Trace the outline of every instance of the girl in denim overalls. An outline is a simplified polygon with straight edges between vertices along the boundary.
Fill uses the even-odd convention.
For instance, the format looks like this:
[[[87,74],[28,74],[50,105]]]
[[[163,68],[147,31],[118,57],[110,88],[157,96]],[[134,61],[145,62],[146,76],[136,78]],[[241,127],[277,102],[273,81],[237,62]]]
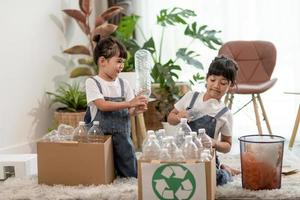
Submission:
[[[111,37],[100,39],[100,35],[94,38],[97,44],[94,50],[94,61],[99,66],[99,74],[86,80],[86,91],[88,107],[85,117],[85,121],[90,128],[94,120],[95,121],[99,121],[101,130],[106,135],[112,135],[113,148],[115,168],[118,176],[123,177],[137,177],[137,163],[134,148],[130,136],[130,114],[146,111],[147,107],[147,100],[145,97],[141,96],[134,97],[133,91],[130,87],[128,81],[118,78],[118,74],[122,71],[127,55],[125,47],[117,40]]]
[[[231,87],[235,85],[235,81],[237,70],[237,64],[232,60],[223,56],[215,58],[210,65],[206,78],[206,90],[204,93],[194,92],[189,92],[182,97],[174,106],[175,107],[168,116],[168,123],[175,125],[180,122],[180,118],[184,118],[188,117],[188,113],[195,110],[202,114],[194,121],[190,121],[189,123],[192,130],[198,132],[198,128],[205,128],[206,132],[212,139],[212,147],[219,152],[225,153],[230,152],[232,140],[232,114],[228,108],[221,102],[221,99]],[[222,185],[226,183],[230,180],[232,175],[238,174],[240,170],[233,169],[225,165],[221,165],[217,157],[216,162],[217,185]],[[218,141],[219,134],[221,134],[221,140]]]

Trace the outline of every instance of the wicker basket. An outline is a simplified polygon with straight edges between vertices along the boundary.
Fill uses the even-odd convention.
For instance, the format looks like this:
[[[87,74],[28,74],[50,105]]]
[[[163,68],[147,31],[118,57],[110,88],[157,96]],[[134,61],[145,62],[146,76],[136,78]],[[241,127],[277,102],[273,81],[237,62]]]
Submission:
[[[70,125],[75,128],[76,127],[78,126],[79,121],[83,121],[85,113],[86,112],[60,112],[56,111],[55,113],[54,111],[54,117],[55,123],[56,125],[65,124]]]

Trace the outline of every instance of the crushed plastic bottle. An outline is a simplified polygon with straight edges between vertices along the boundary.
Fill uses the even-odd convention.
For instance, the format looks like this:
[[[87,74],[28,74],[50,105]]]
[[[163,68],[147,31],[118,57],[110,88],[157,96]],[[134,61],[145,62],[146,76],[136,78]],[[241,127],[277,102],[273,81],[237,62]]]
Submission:
[[[87,131],[85,126],[85,122],[84,121],[80,121],[78,127],[75,128],[73,134],[73,140],[75,141],[82,142],[86,143],[87,141]]]
[[[136,87],[135,91],[136,95],[143,95],[147,97],[149,97],[151,93],[151,77],[150,75],[152,63],[150,62],[152,61],[151,54],[148,50],[144,49],[139,49],[141,50],[136,51],[135,56],[135,63],[136,81]]]

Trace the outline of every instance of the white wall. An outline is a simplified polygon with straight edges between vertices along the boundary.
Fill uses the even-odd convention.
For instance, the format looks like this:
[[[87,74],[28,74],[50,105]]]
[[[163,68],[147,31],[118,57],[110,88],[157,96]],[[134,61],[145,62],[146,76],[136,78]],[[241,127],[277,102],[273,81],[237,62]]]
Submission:
[[[83,35],[79,34],[80,30],[76,29],[77,25],[62,13],[61,9],[77,6],[78,1],[56,0],[47,1],[33,0],[22,1],[16,0],[2,0],[0,3],[0,23],[1,27],[0,42],[1,46],[0,51],[1,64],[0,71],[0,89],[1,93],[0,102],[0,153],[29,153],[35,151],[35,140],[43,136],[52,125],[52,109],[49,108],[49,100],[45,92],[54,90],[60,81],[67,80],[68,72],[72,65],[72,61],[70,57],[62,54],[62,49],[72,44],[72,41],[84,41]],[[62,27],[66,30],[63,34]]]

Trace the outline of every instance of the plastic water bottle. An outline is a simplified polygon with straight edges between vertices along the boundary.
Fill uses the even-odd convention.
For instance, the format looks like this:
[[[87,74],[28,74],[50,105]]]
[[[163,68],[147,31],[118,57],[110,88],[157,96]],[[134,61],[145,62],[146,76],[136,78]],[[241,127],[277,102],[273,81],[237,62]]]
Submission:
[[[198,149],[194,142],[192,141],[192,137],[191,135],[187,135],[186,137],[185,135],[185,142],[182,148],[183,154],[186,160],[187,159],[197,159],[198,157]]]
[[[156,136],[154,135],[150,135],[149,137],[149,141],[148,141],[143,149],[143,158],[147,160],[154,160],[159,159],[160,151],[160,147],[158,143],[157,144]]]
[[[176,144],[178,147],[179,148],[181,148],[184,143],[185,139],[184,140],[185,135],[184,131],[180,128],[179,128],[175,138]]]
[[[176,152],[175,156],[174,161],[178,162],[182,162],[185,161],[185,158],[183,154],[182,149],[177,149]]]
[[[100,129],[99,125],[99,121],[93,121],[93,125],[88,131],[88,142],[91,143],[96,143],[101,142],[101,136],[104,136],[103,132]]]
[[[155,137],[155,132],[153,130],[149,130],[146,132],[146,136],[143,141],[142,146],[142,150],[148,142],[150,137],[150,135],[154,135]]]
[[[180,121],[179,128],[180,126],[179,130],[183,131],[185,136],[188,135],[190,135],[191,130],[192,131],[190,127],[187,123],[187,118],[181,118]]]
[[[160,154],[159,158],[160,158],[161,161],[166,161],[167,162],[171,160],[171,158],[168,152],[168,149],[166,148],[162,148]]]
[[[200,160],[203,161],[208,161],[212,159],[211,152],[212,154],[212,143],[211,139],[206,133],[205,129],[198,129],[198,137],[202,139],[201,140],[203,146],[203,150],[200,154],[199,152],[200,158]]]
[[[177,149],[178,151],[178,148],[175,142],[174,143],[174,138],[173,136],[169,136],[167,142],[166,148],[168,149],[168,152],[171,158],[171,160],[175,160]]]
[[[87,131],[85,126],[85,122],[84,121],[80,121],[78,127],[75,128],[73,134],[73,139],[74,141],[83,142],[87,142]]]
[[[156,132],[156,136],[159,143],[162,148],[163,145],[163,137],[164,139],[166,135],[165,130],[166,129],[160,129]]]
[[[148,50],[143,49],[139,49],[135,54],[135,70],[137,79],[136,80],[136,89],[135,91],[136,95],[143,95],[147,97],[149,97],[151,93],[151,75],[150,77],[151,67],[152,66],[151,61],[152,61],[151,54]]]
[[[191,132],[192,140],[194,142],[198,149],[198,158],[202,157],[201,156],[201,152],[203,151],[203,146],[201,140],[202,139],[197,137],[197,133],[195,132]]]

